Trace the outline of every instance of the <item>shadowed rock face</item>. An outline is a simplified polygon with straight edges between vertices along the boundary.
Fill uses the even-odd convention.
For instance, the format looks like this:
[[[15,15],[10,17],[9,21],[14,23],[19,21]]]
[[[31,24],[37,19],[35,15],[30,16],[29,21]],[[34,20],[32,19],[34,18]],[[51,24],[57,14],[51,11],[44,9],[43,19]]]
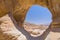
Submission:
[[[49,10],[50,10],[52,14],[52,18],[53,22],[52,21],[51,27],[54,27],[54,25],[57,27],[59,27],[60,26],[60,17],[59,19],[60,15],[60,0],[0,0],[0,17],[1,17],[8,13],[11,13],[19,25],[22,26],[23,23],[27,12],[28,10],[31,6],[36,4],[39,5],[49,8]],[[57,25],[55,25],[55,24],[56,24]],[[58,25],[59,25],[59,26],[58,26]]]

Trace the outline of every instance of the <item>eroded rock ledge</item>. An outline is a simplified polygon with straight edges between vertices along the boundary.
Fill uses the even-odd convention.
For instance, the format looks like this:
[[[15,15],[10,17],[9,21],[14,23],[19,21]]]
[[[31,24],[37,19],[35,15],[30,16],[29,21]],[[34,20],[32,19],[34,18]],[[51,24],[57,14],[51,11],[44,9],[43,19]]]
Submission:
[[[14,18],[20,26],[22,26],[25,19],[26,14],[29,8],[33,5],[42,5],[40,6],[46,7],[50,10],[52,14],[52,18],[53,22],[52,21],[51,27],[56,27],[60,27],[60,0],[56,1],[58,0],[0,0],[0,17],[4,16],[5,14],[12,13],[12,14]],[[56,25],[56,23],[57,23],[57,24]],[[56,26],[54,26],[54,25],[55,25]]]
[[[0,40],[27,40],[26,36],[22,34],[23,33],[19,31],[14,24],[11,18],[11,16],[9,16],[9,14],[6,15],[0,18]],[[14,19],[13,18],[13,20],[14,20]]]

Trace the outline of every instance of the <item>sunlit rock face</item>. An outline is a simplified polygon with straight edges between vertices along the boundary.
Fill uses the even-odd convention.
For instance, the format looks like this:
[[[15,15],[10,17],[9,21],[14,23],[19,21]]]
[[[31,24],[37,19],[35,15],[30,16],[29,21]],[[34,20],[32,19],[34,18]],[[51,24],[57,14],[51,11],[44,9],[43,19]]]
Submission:
[[[4,16],[5,14],[12,13],[13,16],[19,25],[22,26],[23,23],[27,12],[29,8],[33,5],[37,4],[40,5],[45,6],[47,5],[43,5],[47,3],[43,2],[45,0],[41,1],[43,0],[0,0],[0,17]]]
[[[27,40],[26,36],[21,33],[16,27],[13,22],[11,18],[12,16],[11,15],[9,16],[8,14],[0,18],[0,40]],[[13,20],[14,20],[14,19],[13,18]]]
[[[58,28],[60,26],[60,18],[59,17],[60,17],[60,0],[57,1],[57,0],[0,0],[0,17],[2,17],[4,15],[8,13],[12,13],[14,18],[14,17],[18,24],[21,26],[21,27],[24,21],[25,17],[28,10],[31,6],[36,4],[36,5],[39,5],[46,7],[51,11],[52,15],[53,18],[52,19],[54,21],[52,22],[53,24],[50,25],[53,25],[54,24],[55,25],[54,23],[58,23],[58,24],[55,24],[58,25],[59,24]],[[54,26],[51,26],[51,27],[54,27]],[[56,26],[57,27],[57,26]]]
[[[17,22],[18,24],[19,22],[20,27],[21,27],[24,21],[26,14],[28,10],[31,6],[36,4],[39,5],[49,8],[50,12],[51,10],[52,16],[53,17],[52,20],[53,20],[51,26],[51,27],[55,28],[53,27],[60,27],[60,0],[0,0],[0,40],[6,40],[4,39],[9,40],[14,40],[18,39],[19,40],[26,40],[26,37],[20,32],[15,28],[10,18],[8,17],[5,18],[4,14],[5,15],[9,13],[13,13],[12,14],[14,18]],[[53,34],[54,38],[57,38],[54,36],[58,34],[53,33],[54,35]],[[59,33],[57,37],[60,35]],[[35,33],[34,31],[33,34]],[[60,38],[58,39],[59,40],[60,40]],[[4,19],[4,23],[3,21]],[[8,21],[6,21],[7,19]],[[4,17],[3,18],[3,16],[4,16]],[[2,17],[2,18],[1,19],[1,17]],[[9,20],[10,20],[11,21],[9,21]],[[6,24],[6,22],[7,22],[7,23]],[[8,28],[8,26],[9,26],[9,27]],[[14,35],[13,36],[13,34],[14,34]],[[22,35],[21,36],[21,34],[22,34]],[[22,36],[23,36],[23,37],[22,38]],[[53,40],[53,39],[52,38],[52,40]]]
[[[60,28],[55,28],[51,29],[51,30],[45,39],[46,40],[60,40]]]

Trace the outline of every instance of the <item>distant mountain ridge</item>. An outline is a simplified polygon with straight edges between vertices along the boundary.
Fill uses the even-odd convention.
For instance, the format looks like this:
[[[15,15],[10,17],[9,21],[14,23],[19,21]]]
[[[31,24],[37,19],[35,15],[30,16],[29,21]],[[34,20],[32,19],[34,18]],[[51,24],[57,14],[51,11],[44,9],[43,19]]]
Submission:
[[[24,28],[31,36],[36,37],[37,37],[43,34],[48,27],[48,25],[38,25],[27,22],[24,22]]]
[[[43,30],[48,28],[50,26],[48,25],[42,25],[44,24],[38,25],[32,23],[26,22],[23,24],[29,27],[36,27],[34,28],[40,27],[38,28],[43,28]]]

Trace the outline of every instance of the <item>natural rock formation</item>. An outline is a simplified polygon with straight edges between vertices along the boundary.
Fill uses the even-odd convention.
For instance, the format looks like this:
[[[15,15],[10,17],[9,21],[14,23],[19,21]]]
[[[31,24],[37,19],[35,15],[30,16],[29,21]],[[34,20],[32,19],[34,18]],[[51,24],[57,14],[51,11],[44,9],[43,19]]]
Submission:
[[[60,40],[60,28],[53,28],[52,31],[51,30],[45,39],[46,40]],[[54,31],[55,31],[55,32],[54,33]]]
[[[24,27],[26,31],[28,31],[31,36],[36,37],[40,36],[45,32],[48,27],[47,25],[37,25],[32,23],[26,22],[24,22]]]
[[[14,29],[16,29],[11,21],[11,19],[10,18],[8,18],[7,17],[5,18],[5,16],[4,15],[8,14],[9,13],[13,15],[13,17],[17,22],[20,25],[20,27],[22,27],[26,14],[29,8],[33,5],[41,5],[41,6],[46,7],[51,11],[52,14],[52,20],[53,20],[50,26],[51,28],[54,28],[54,27],[60,27],[60,0],[0,0],[0,37],[1,39],[0,40],[9,40],[10,38],[11,40],[15,40],[17,36],[18,38],[17,38],[18,40],[24,40],[25,39],[26,40],[26,37],[22,33]],[[54,34],[55,32],[53,32],[54,36],[57,35],[57,34]],[[22,38],[22,36],[23,36],[24,39],[19,39]],[[5,21],[9,19],[10,21]],[[15,34],[14,31],[17,33]],[[60,33],[58,33],[58,36]],[[3,17],[3,19],[1,17]],[[7,27],[6,25],[8,25]],[[21,33],[22,35],[20,35]],[[54,38],[56,38],[55,36]],[[49,29],[52,30],[52,29]],[[8,35],[8,38],[7,38]],[[44,38],[44,37],[41,37]],[[8,26],[10,26],[8,27]],[[13,27],[11,28],[11,27]],[[55,31],[57,31],[55,30]],[[8,31],[6,32],[6,31]],[[11,36],[11,35],[13,35]],[[60,40],[60,38],[59,39]],[[49,40],[47,39],[47,40]],[[4,16],[4,17],[3,16]],[[6,22],[7,22],[7,23]],[[11,22],[11,23],[10,22]],[[12,24],[11,23],[12,23]],[[14,34],[14,35],[13,34]],[[18,35],[19,34],[19,35]],[[1,36],[2,35],[2,36]],[[6,35],[6,36],[5,35]],[[10,36],[9,36],[10,35]],[[19,37],[18,37],[19,36]],[[3,37],[3,38],[2,38]],[[40,39],[39,40],[40,40]],[[53,39],[52,40],[53,40]]]
[[[52,21],[51,27],[58,27],[60,26],[60,17],[59,19],[60,15],[60,0],[0,0],[0,17],[1,17],[6,14],[8,13],[12,13],[13,16],[17,22],[17,24],[18,22],[21,27],[23,23],[27,12],[29,8],[33,5],[40,5],[46,7],[50,10],[52,14],[52,18],[53,22]],[[54,26],[54,25],[55,25],[56,26]]]
[[[0,18],[0,40],[27,40],[26,36],[24,35],[17,29],[12,20],[11,15],[9,16],[8,14]],[[13,20],[14,20],[14,19],[13,18]]]

